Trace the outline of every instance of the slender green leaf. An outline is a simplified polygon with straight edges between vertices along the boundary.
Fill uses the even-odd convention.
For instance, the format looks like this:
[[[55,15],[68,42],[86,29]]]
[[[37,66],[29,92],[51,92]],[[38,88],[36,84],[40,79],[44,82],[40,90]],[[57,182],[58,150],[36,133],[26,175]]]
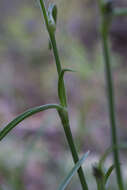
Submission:
[[[63,107],[57,104],[47,104],[45,105],[44,105],[32,108],[26,111],[18,116],[13,120],[6,126],[0,131],[0,140],[1,140],[15,127],[21,122],[25,119],[39,112],[50,109],[55,109],[59,111],[61,110],[65,110]]]
[[[99,166],[101,169],[106,159],[111,152],[115,149],[127,149],[127,143],[121,143],[119,144],[117,145],[119,146],[110,147],[107,149],[101,157],[99,162]]]
[[[64,68],[66,69],[62,69],[62,70],[59,77],[58,84],[58,92],[59,98],[61,102],[61,103],[63,106],[66,105],[66,97],[64,95],[64,86],[63,85],[64,81],[63,77],[64,79],[64,73],[67,72],[76,72],[74,70],[68,69]]]
[[[110,176],[115,167],[114,163],[113,165],[110,166],[104,177],[105,179],[105,185],[107,183],[108,179]]]
[[[70,182],[72,178],[76,173],[77,171],[86,159],[88,157],[89,153],[89,151],[85,153],[82,157],[75,165],[64,180],[63,182],[58,189],[59,190],[65,190],[68,185]]]
[[[103,169],[102,168],[102,166],[103,166],[105,161],[108,156],[112,151],[112,148],[110,146],[104,153],[101,157],[99,161],[99,168]]]

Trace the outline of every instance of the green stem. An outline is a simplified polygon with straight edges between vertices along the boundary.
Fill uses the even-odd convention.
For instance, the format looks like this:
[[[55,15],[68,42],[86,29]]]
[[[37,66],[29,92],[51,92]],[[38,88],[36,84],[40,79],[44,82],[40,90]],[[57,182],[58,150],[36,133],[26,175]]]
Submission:
[[[107,86],[108,100],[109,116],[110,120],[111,132],[112,145],[113,147],[116,146],[116,147],[118,146],[117,133],[116,125],[115,110],[114,93],[114,88],[112,75],[111,68],[111,63],[109,51],[108,42],[108,32],[111,19],[110,14],[110,13],[105,14],[103,11],[104,10],[102,6],[99,2],[99,6],[101,14],[102,19],[101,26],[102,43],[103,47],[103,51],[105,67],[105,74]],[[124,188],[122,176],[120,167],[119,154],[118,149],[113,149],[113,154],[116,171],[117,181],[118,185],[120,190],[124,190]]]
[[[55,37],[55,33],[50,29],[48,22],[48,17],[44,3],[44,1],[43,0],[39,0],[40,2],[41,7],[44,17],[48,33],[49,33],[50,40],[52,45],[54,57],[55,58],[56,66],[58,74],[58,76],[59,78],[62,71],[62,69],[59,56],[58,50]],[[59,115],[61,119],[65,133],[68,143],[69,146],[71,151],[74,162],[74,163],[78,163],[76,162],[79,161],[78,155],[76,149],[72,135],[69,123],[69,118],[68,113],[67,111],[65,115],[65,112],[61,111],[59,111]],[[82,167],[80,167],[78,171],[78,173],[81,185],[83,190],[88,190],[88,188],[83,171]],[[61,106],[67,107],[66,92],[64,82],[64,80],[62,84],[63,92],[63,100],[62,102],[60,101],[61,105],[63,101],[64,103],[65,104]]]
[[[54,57],[55,58],[56,66],[58,74],[59,78],[62,71],[62,69],[59,56],[58,50],[55,37],[55,34],[50,31],[49,32],[50,40],[52,45]],[[66,107],[67,107],[67,102],[66,91],[64,81],[62,83],[63,88],[62,86],[63,90],[63,101],[60,101],[61,105]],[[64,105],[63,104],[64,101]]]
[[[49,35],[53,49],[54,56],[56,61],[56,65],[58,74],[60,76],[62,70],[59,57],[58,52],[58,50],[55,38],[54,32],[51,31],[50,28],[48,20],[48,17],[45,5],[44,0],[39,0],[40,4],[40,7],[43,13],[43,15],[45,22],[46,27],[49,34]]]
[[[97,183],[97,190],[101,190],[101,188],[100,183]]]
[[[64,127],[64,131],[69,145],[70,149],[73,159],[74,163],[76,164],[79,160],[79,159],[76,149],[73,138],[71,131],[69,122],[68,113],[66,112],[59,111],[59,113],[63,127]],[[87,187],[86,179],[85,179],[82,167],[80,167],[78,171],[78,173],[82,187],[83,190],[88,190],[88,185]]]
[[[59,76],[60,76],[62,69],[59,56],[58,50],[56,42],[55,35],[54,33],[49,31],[49,34],[52,46],[53,50],[53,52],[56,64],[58,75]]]
[[[40,9],[42,10],[45,23],[45,24],[47,28],[48,31],[49,29],[48,19],[47,12],[45,6],[45,4],[43,0],[39,0]]]
[[[116,126],[115,109],[114,100],[114,96],[113,81],[112,76],[110,63],[110,59],[108,47],[108,43],[107,34],[105,34],[103,35],[102,36],[103,50],[105,66],[105,70],[107,85],[107,89],[108,95],[109,113],[111,129],[112,141],[112,146],[118,146],[117,133]],[[123,182],[122,177],[120,166],[119,156],[118,149],[113,149],[114,161],[116,170],[117,180],[119,187],[120,190],[124,190]]]
[[[79,160],[76,148],[74,142],[70,127],[69,120],[68,112],[65,113],[67,114],[63,114],[63,112],[59,112],[59,113],[63,127],[64,127],[64,131],[68,142],[73,159],[74,163],[76,164]],[[50,38],[52,45],[55,59],[57,64],[55,65],[59,65],[60,69],[61,67],[58,51],[56,44],[55,36],[54,34],[50,34]],[[78,171],[79,178],[81,183],[82,187],[83,190],[88,190],[88,188],[85,178],[82,168],[81,166]],[[61,101],[66,103],[63,106],[67,107],[66,94],[65,86],[64,84],[64,80],[62,85],[63,85],[64,92],[63,99],[65,100]],[[60,77],[59,71],[58,74]]]
[[[101,181],[97,181],[97,190],[105,190],[103,185],[102,185]]]
[[[53,51],[54,56],[57,70],[58,74],[59,78],[62,71],[62,69],[59,56],[58,50],[57,46],[54,32],[50,30],[50,27],[48,21],[48,16],[46,10],[45,5],[43,0],[39,0],[40,4],[40,7],[43,13],[43,18],[44,16],[45,23],[50,39],[52,45]],[[64,105],[60,102],[62,105],[62,106],[66,106],[67,108],[67,103],[66,92],[64,82],[62,83],[63,87],[63,93],[65,105]]]

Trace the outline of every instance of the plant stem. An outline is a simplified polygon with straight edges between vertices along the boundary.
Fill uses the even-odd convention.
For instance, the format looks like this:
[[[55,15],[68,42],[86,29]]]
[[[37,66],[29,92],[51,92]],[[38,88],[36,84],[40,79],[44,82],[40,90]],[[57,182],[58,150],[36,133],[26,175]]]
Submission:
[[[70,151],[71,151],[74,163],[77,163],[79,160],[78,156],[74,142],[70,127],[69,120],[68,111],[59,111],[59,115],[63,126],[64,130],[68,143],[69,147],[70,147]],[[50,29],[48,22],[48,17],[44,3],[44,1],[43,0],[39,0],[40,2],[41,7],[44,17],[48,33],[49,33],[50,40],[52,45],[54,57],[55,58],[56,66],[58,74],[58,76],[59,78],[62,70],[62,69],[59,56],[58,50],[55,37],[55,33],[52,31]],[[80,167],[78,171],[78,173],[81,185],[83,190],[88,190],[88,188],[83,171],[82,167]],[[64,90],[63,95],[63,99],[65,99],[61,102],[64,102],[64,105],[61,106],[67,107],[66,92],[64,82],[63,80],[62,86]]]
[[[78,156],[74,142],[70,127],[68,115],[68,113],[62,112],[60,110],[59,114],[61,119],[61,121],[63,125],[65,134],[69,145],[70,149],[73,159],[74,163],[76,164],[79,160]],[[80,167],[78,171],[79,179],[80,177],[80,182],[82,186],[82,189],[84,190],[88,190],[88,188],[85,177],[83,171],[82,167]]]
[[[56,66],[58,74],[58,76],[59,78],[62,71],[62,69],[59,56],[58,50],[55,37],[55,34],[50,31],[49,30],[49,34],[52,46],[53,50],[54,58],[55,58]],[[64,101],[64,105],[61,103],[63,102],[59,102],[63,105],[62,106],[68,107],[67,106],[67,102],[66,91],[64,81],[62,82],[63,90],[63,95]]]
[[[66,112],[66,114],[61,111],[60,110],[59,115],[61,119],[62,124],[64,128],[64,130],[70,149],[73,159],[74,163],[76,164],[79,160],[76,148],[74,142],[70,127],[69,120],[68,112]],[[51,33],[50,36],[51,44],[52,42],[53,51],[56,63],[57,68],[60,68],[61,68],[61,72],[62,70],[60,62],[58,51],[55,38],[55,35]],[[88,188],[85,178],[82,168],[81,166],[78,171],[79,178],[81,183],[82,187],[83,190],[88,190]],[[64,80],[63,83],[64,94],[63,99],[65,96],[65,105],[62,106],[68,107],[67,106],[65,85],[64,84]],[[58,69],[57,69],[58,73],[58,76],[60,76],[60,73]],[[58,66],[59,64],[59,67]]]
[[[56,42],[55,34],[50,31],[49,30],[49,34],[51,42],[53,48],[53,52],[56,64],[57,72],[58,72],[58,76],[60,76],[62,69],[59,56],[58,50]]]
[[[101,181],[97,181],[97,190],[105,190],[105,186],[103,182],[103,180]]]
[[[76,148],[74,142],[70,127],[69,120],[68,112],[66,112],[66,114],[62,112],[59,112],[59,113],[63,127],[64,127],[64,131],[68,142],[73,159],[74,163],[76,164],[79,160]],[[56,43],[55,36],[54,34],[50,34],[50,39],[52,44],[54,55],[56,61],[56,65],[58,69],[59,68],[61,68],[61,67],[58,51]],[[78,171],[78,173],[82,187],[83,190],[88,190],[87,184],[85,178],[82,168],[81,166]],[[64,82],[63,80],[63,84],[64,94],[63,99],[65,96],[65,104],[63,106],[67,107],[66,92]],[[61,73],[57,68],[58,74],[60,77],[60,73]],[[58,66],[59,64],[59,67]]]
[[[51,31],[50,30],[49,24],[48,21],[48,17],[47,12],[45,6],[44,0],[39,0],[40,4],[40,7],[43,13],[43,15],[45,22],[46,27],[49,34],[50,39],[52,44],[54,56],[56,61],[56,65],[58,74],[60,77],[60,74],[62,70],[59,57],[58,55],[58,51],[56,42],[54,33]]]
[[[108,31],[109,27],[111,18],[107,17],[109,16],[102,11],[105,10],[101,8],[102,4],[100,4],[101,6],[99,6],[101,14],[102,19],[101,26],[102,43],[103,47],[103,52],[105,67],[105,74],[107,86],[108,99],[109,117],[110,118],[111,134],[112,146],[115,147],[117,147],[118,146],[117,133],[116,125],[115,110],[114,91],[114,88],[112,74],[111,67],[111,63],[109,51],[108,42]],[[122,176],[120,167],[119,154],[118,149],[116,148],[114,149],[113,150],[113,154],[116,171],[117,181],[118,185],[120,190],[124,190],[124,188]]]
[[[105,70],[107,86],[108,98],[109,109],[109,113],[111,129],[111,134],[112,144],[113,148],[115,145],[117,148],[118,144],[117,135],[116,124],[115,111],[114,100],[114,96],[113,81],[112,76],[110,63],[110,59],[108,47],[107,34],[106,35],[102,35],[103,50],[105,66]],[[122,176],[120,166],[119,156],[118,149],[114,148],[113,150],[114,160],[116,171],[118,186],[119,184],[119,189],[122,190],[124,189],[123,184]]]

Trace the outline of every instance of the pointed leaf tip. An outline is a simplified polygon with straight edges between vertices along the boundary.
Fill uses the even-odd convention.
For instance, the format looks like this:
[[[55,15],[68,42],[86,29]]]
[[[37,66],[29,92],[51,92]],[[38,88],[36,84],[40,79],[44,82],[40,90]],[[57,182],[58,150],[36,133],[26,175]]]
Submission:
[[[112,165],[111,165],[105,175],[105,184],[106,184],[108,180],[111,175],[113,170],[114,170],[115,166],[114,164]]]

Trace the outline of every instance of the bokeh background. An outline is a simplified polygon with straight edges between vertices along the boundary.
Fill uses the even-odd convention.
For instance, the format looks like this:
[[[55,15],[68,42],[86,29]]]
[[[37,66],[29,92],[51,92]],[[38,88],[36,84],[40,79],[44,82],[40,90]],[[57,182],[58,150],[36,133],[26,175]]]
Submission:
[[[71,127],[79,155],[88,150],[92,151],[84,167],[88,182],[91,190],[96,190],[94,178],[92,172],[92,167],[110,144],[110,130],[106,94],[106,89],[104,73],[104,68],[99,30],[99,15],[97,5],[97,0],[54,0],[58,7],[58,19],[56,35],[62,66],[76,70],[76,73],[68,73],[64,76],[67,89]],[[29,108],[47,103],[53,103],[58,102],[57,91],[57,73],[52,53],[49,49],[48,44],[48,36],[38,4],[36,0],[1,0],[0,3],[0,128],[4,127],[7,123],[20,113]],[[55,111],[45,111],[26,120],[17,126],[0,144],[0,180],[3,190],[35,190],[56,189],[62,181],[73,165],[64,132],[57,114]],[[117,123],[119,140],[126,143],[127,139],[127,63],[127,17],[117,17],[112,23],[110,31],[110,47],[112,51],[112,67],[115,86]],[[121,152],[122,166],[125,180],[127,176],[127,168],[125,160],[126,156],[126,151]],[[80,186],[77,175],[67,189],[80,190]],[[127,6],[126,0],[114,0],[114,6],[124,7]],[[113,173],[110,186],[111,190],[116,189],[115,184],[115,178]],[[112,162],[111,156],[108,161],[107,165]],[[48,0],[46,2],[47,6],[52,1]]]

